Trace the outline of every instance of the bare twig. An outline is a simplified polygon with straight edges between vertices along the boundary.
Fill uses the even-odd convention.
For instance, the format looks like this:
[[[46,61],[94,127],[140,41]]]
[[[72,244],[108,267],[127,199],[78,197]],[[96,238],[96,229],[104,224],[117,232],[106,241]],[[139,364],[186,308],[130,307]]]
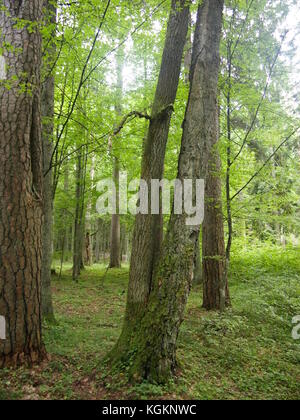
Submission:
[[[255,124],[258,117],[259,112],[266,97],[272,78],[273,73],[278,59],[280,55],[282,49],[283,43],[289,31],[285,31],[281,38],[281,43],[277,50],[276,54],[270,68],[270,71],[265,85],[264,90],[259,103],[257,107],[255,112],[254,117],[247,131],[242,144],[239,151],[236,155],[231,162],[230,166],[232,166],[236,161],[238,159],[247,143],[249,137],[253,129]]]
[[[53,151],[51,161],[51,165],[60,141],[66,128],[73,113],[78,99],[82,88],[86,81],[87,80],[86,75],[87,68],[93,53],[103,25],[111,2],[111,0],[108,0],[102,18],[95,36],[90,50],[87,56],[83,69],[82,69],[80,81],[77,90],[76,94],[69,113],[63,125],[59,134]]]
[[[268,164],[283,146],[300,130],[300,127],[298,127],[287,137],[281,143],[274,151],[265,162],[261,167],[249,180],[232,198],[231,196],[231,201],[233,201],[240,193],[246,189],[249,185],[262,171]]]

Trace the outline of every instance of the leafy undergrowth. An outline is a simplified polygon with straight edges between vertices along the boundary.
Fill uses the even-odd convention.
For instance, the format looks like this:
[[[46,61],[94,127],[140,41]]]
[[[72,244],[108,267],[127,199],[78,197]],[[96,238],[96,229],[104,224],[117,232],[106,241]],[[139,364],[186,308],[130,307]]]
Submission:
[[[300,343],[292,339],[292,318],[300,313],[300,249],[288,249],[264,248],[246,252],[233,258],[231,276],[231,291],[233,308],[222,314],[208,313],[201,309],[201,288],[197,287],[192,292],[179,341],[178,358],[180,365],[177,377],[165,387],[145,383],[133,386],[127,384],[125,376],[119,375],[112,377],[106,373],[101,361],[116,341],[120,332],[125,305],[128,269],[109,271],[103,281],[105,266],[95,266],[84,271],[78,284],[72,283],[70,267],[66,267],[61,279],[53,278],[53,288],[57,325],[44,324],[44,339],[51,359],[35,369],[0,370],[0,399],[295,399],[300,399]]]

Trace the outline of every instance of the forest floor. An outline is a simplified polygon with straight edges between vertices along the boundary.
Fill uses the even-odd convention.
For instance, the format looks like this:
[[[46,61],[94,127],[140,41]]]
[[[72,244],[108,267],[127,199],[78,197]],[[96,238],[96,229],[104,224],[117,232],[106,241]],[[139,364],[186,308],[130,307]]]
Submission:
[[[300,342],[292,339],[292,318],[300,314],[300,248],[284,250],[275,248],[263,249],[258,248],[233,258],[231,273],[231,291],[233,308],[222,314],[208,313],[201,309],[201,287],[195,287],[192,292],[179,339],[178,359],[181,364],[177,377],[165,387],[144,383],[133,386],[126,384],[126,376],[109,377],[100,361],[112,347],[119,336],[125,305],[128,269],[109,271],[102,285],[105,266],[95,266],[84,271],[78,284],[72,283],[70,266],[66,266],[61,279],[53,278],[54,301],[57,325],[44,324],[44,339],[51,359],[34,369],[0,370],[0,399],[236,399],[300,399]]]

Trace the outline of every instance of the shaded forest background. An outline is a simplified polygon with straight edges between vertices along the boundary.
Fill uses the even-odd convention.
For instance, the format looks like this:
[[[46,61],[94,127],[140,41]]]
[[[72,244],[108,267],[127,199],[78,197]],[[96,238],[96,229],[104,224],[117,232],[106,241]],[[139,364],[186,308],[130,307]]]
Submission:
[[[86,264],[110,259],[111,217],[99,217],[96,210],[96,201],[99,196],[96,187],[98,181],[113,176],[114,159],[118,159],[121,171],[128,171],[129,180],[139,178],[143,141],[146,131],[144,119],[133,118],[117,136],[113,135],[115,126],[119,126],[124,116],[135,110],[150,113],[160,62],[168,14],[167,5],[145,4],[145,8],[139,8],[133,2],[118,5],[119,16],[112,7],[103,24],[101,40],[96,46],[85,77],[96,67],[82,88],[71,114],[89,49],[88,39],[93,34],[99,19],[94,15],[97,10],[87,5],[66,6],[60,10],[56,44],[57,54],[55,81],[55,144],[52,162],[54,177],[54,259],[67,261],[72,258],[74,237],[74,222],[78,200],[76,193],[79,178],[82,209],[82,236],[90,235],[90,249],[84,256]],[[253,246],[265,242],[282,245],[298,245],[299,219],[299,142],[297,136],[292,136],[276,153],[261,171],[261,168],[282,142],[295,132],[298,120],[297,89],[292,76],[290,64],[296,51],[292,39],[295,35],[285,19],[290,10],[288,2],[234,2],[226,7],[224,37],[222,44],[222,67],[220,83],[221,150],[224,205],[224,220],[228,222],[226,195],[227,149],[230,145],[230,190],[234,248]],[[182,72],[168,144],[165,168],[165,177],[172,180],[176,177],[181,131],[188,91],[186,80],[191,45],[188,41],[185,48],[186,71]],[[121,216],[120,253],[124,262],[129,260],[132,229],[134,217]],[[245,189],[246,183],[259,171],[259,173]],[[122,74],[122,89],[118,80],[118,72]],[[231,128],[230,143],[228,139],[228,121]],[[136,27],[142,24],[141,28],[135,32]],[[228,82],[228,71],[232,74]],[[230,110],[227,102],[230,96]],[[82,172],[78,178],[79,167]]]
[[[15,244],[13,222],[7,223],[11,206],[2,204],[0,216],[1,225],[0,308],[9,320],[9,342],[0,345],[1,382],[5,385],[0,391],[0,398],[164,398],[264,398],[294,399],[299,397],[299,349],[291,337],[292,319],[299,314],[300,185],[299,52],[300,26],[295,17],[300,10],[296,1],[236,0],[223,1],[207,0],[202,2],[176,1],[35,1],[32,10],[3,3],[0,53],[11,63],[7,70],[8,77],[1,80],[1,127],[4,147],[9,127],[16,142],[24,137],[31,170],[29,178],[24,175],[35,204],[25,205],[27,213],[23,214],[22,200],[17,200],[19,188],[26,189],[18,164],[23,161],[22,145],[15,169],[14,164],[18,142],[2,149],[3,177],[13,180],[10,186],[12,208],[20,208],[30,234]],[[98,214],[99,182],[112,177],[118,186],[121,172],[127,172],[128,182],[137,179],[174,179],[190,173],[192,178],[206,177],[206,218],[202,227],[184,229],[185,216],[145,216]],[[19,34],[29,63],[12,59],[19,46]],[[25,101],[16,101],[14,112],[6,112],[20,93]],[[9,203],[4,180],[0,195]],[[28,139],[26,125],[31,125]]]

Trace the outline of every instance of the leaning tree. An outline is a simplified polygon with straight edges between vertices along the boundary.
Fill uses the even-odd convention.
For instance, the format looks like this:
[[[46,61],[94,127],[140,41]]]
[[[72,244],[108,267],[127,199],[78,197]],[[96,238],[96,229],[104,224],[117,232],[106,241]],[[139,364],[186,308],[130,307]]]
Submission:
[[[125,322],[121,338],[110,357],[112,362],[116,364],[128,365],[131,378],[135,380],[148,379],[155,382],[165,382],[170,376],[176,367],[176,346],[180,327],[183,321],[187,301],[193,280],[195,247],[199,237],[200,223],[190,226],[187,222],[188,216],[186,212],[178,215],[173,210],[167,232],[153,277],[153,283],[150,295],[145,304],[144,315],[139,322],[139,326],[132,337]],[[217,142],[219,135],[218,91],[218,81],[220,65],[220,45],[222,25],[223,0],[204,0],[199,7],[193,50],[192,63],[190,73],[190,91],[183,128],[182,143],[178,166],[178,179],[182,181],[187,180],[196,181],[207,177],[209,166],[209,160],[214,146]]]

